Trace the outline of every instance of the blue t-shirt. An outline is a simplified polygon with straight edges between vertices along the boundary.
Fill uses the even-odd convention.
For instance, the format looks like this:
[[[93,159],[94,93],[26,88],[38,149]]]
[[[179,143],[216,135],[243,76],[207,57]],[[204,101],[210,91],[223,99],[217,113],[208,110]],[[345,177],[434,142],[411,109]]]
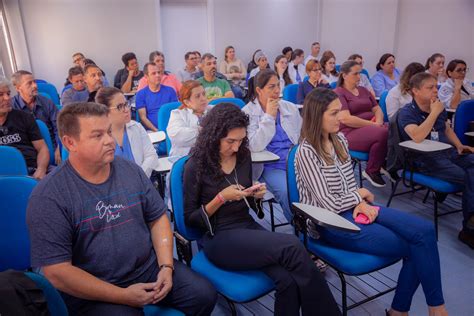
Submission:
[[[276,130],[274,135],[272,139],[265,149],[279,156],[280,160],[276,162],[272,163],[268,163],[264,165],[264,168],[273,169],[277,169],[286,170],[286,161],[289,151],[293,144],[284,130],[281,125],[280,112],[278,112],[275,123],[276,123]]]
[[[401,136],[401,141],[411,140],[410,136],[405,132],[405,127],[412,124],[421,125],[425,121],[429,114],[421,110],[414,100],[412,102],[404,106],[399,112],[397,121]],[[450,144],[449,140],[446,135],[446,129],[447,113],[444,109],[437,118],[432,130],[433,131],[438,133],[439,141],[441,142]],[[429,133],[425,139],[431,139],[431,133]]]
[[[137,92],[136,97],[136,106],[137,110],[142,108],[146,108],[148,121],[149,119],[155,127],[158,127],[158,112],[161,106],[166,103],[178,101],[176,93],[173,88],[161,84],[159,92],[152,92],[148,86]]]
[[[125,130],[123,135],[122,146],[120,146],[116,141],[115,153],[115,157],[119,156],[130,161],[135,162],[135,161],[126,129]]]
[[[109,177],[103,184],[93,184],[86,181],[77,173],[68,160],[58,167],[37,185],[30,198],[26,216],[31,240],[31,265],[36,268],[69,261],[75,266],[88,272],[102,280],[120,286],[133,283],[157,261],[148,224],[161,217],[166,212],[166,208],[159,194],[140,167],[133,163],[117,157],[112,163]]]

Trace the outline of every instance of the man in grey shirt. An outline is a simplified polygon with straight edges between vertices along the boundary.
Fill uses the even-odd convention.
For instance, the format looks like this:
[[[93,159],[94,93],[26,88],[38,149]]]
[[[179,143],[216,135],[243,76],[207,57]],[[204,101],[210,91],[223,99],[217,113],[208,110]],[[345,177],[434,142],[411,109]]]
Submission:
[[[193,75],[197,73],[199,70],[197,67],[198,62],[199,58],[195,52],[187,52],[185,55],[185,66],[184,68],[179,70],[177,74],[178,79],[183,83],[184,82],[188,80],[192,80],[193,79]]]
[[[68,79],[70,83],[71,81],[71,86],[62,92],[61,101],[62,105],[64,106],[71,103],[78,102],[83,102],[88,101],[89,93],[85,86],[84,77],[84,73],[82,68],[76,66],[69,69],[68,74]]]
[[[69,159],[37,185],[30,198],[27,213],[27,221],[31,242],[31,263],[33,268],[42,268],[45,276],[61,293],[71,315],[143,315],[143,307],[148,304],[169,305],[188,315],[209,315],[213,310],[217,297],[216,291],[210,283],[183,264],[173,259],[173,236],[163,200],[139,166],[132,162],[118,157],[114,159],[115,142],[111,134],[111,123],[108,117],[109,110],[106,106],[93,103],[75,103],[63,108],[58,118],[59,133],[63,144],[69,151]]]

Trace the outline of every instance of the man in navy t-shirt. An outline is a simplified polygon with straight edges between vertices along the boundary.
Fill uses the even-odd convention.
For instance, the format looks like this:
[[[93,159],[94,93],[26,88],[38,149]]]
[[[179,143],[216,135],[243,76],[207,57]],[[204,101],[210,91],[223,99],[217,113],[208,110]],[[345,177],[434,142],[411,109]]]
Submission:
[[[462,185],[464,188],[462,200],[463,218],[463,228],[460,232],[458,238],[464,243],[474,249],[474,154],[474,148],[462,144],[447,121],[447,114],[443,105],[437,98],[437,79],[429,73],[422,73],[414,75],[410,80],[410,86],[414,101],[401,109],[398,115],[398,126],[401,133],[401,141],[412,140],[418,143],[428,139],[450,144],[455,147],[445,151],[417,155],[414,163],[415,167],[421,172],[450,182]]]
[[[144,65],[144,73],[149,85],[136,93],[136,106],[142,123],[147,130],[158,131],[158,112],[161,106],[166,103],[178,101],[176,93],[172,88],[161,84],[161,77],[163,76],[164,70],[162,67],[150,62]]]
[[[142,170],[135,164],[118,157],[114,159],[115,142],[111,134],[111,125],[106,107],[95,103],[76,103],[65,107],[61,112],[58,119],[59,132],[62,142],[69,152],[69,159],[37,185],[31,196],[27,211],[27,222],[30,234],[32,268],[42,268],[45,276],[62,294],[71,315],[81,314],[96,315],[142,315],[144,305],[153,304],[168,305],[178,309],[188,315],[209,315],[216,303],[216,292],[210,283],[183,264],[173,259],[173,237],[165,206],[160,196]]]

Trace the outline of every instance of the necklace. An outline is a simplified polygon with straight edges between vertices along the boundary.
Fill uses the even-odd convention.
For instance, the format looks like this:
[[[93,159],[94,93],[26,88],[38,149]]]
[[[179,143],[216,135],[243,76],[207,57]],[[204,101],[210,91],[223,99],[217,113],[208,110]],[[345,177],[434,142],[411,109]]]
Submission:
[[[233,175],[235,182],[236,186],[237,184],[237,189],[240,191],[242,191],[240,184],[238,183],[238,179],[236,171],[236,166],[233,171]],[[244,195],[243,198],[245,202],[249,209],[251,208],[249,203],[246,197]],[[225,175],[224,178],[230,186],[234,184],[230,182],[228,178],[227,180],[227,175]]]

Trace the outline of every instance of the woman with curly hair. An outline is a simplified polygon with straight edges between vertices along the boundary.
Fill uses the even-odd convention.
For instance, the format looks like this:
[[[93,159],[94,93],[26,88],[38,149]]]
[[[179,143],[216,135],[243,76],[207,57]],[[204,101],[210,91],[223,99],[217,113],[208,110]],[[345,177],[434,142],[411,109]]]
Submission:
[[[303,315],[340,315],[340,312],[324,279],[308,255],[303,245],[295,235],[269,232],[256,222],[249,213],[249,208],[256,210],[260,218],[263,214],[259,210],[260,200],[267,190],[263,184],[258,188],[252,187],[252,165],[250,152],[248,148],[247,128],[249,124],[249,118],[237,106],[227,103],[218,104],[203,118],[202,127],[185,168],[184,175],[184,198],[185,220],[187,225],[207,231],[200,241],[207,258],[222,269],[237,270],[261,270],[275,282],[276,289],[274,315],[299,315],[300,307]]]

